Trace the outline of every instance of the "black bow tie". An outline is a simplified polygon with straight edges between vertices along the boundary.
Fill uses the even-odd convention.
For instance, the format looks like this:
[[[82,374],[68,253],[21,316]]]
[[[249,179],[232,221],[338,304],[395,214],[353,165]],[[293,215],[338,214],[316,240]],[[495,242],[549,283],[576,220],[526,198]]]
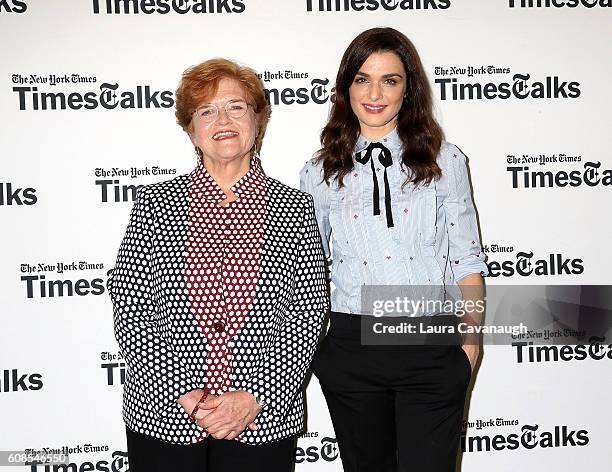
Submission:
[[[364,165],[370,160],[373,177],[373,184],[374,188],[373,193],[373,215],[380,215],[379,196],[379,190],[377,177],[374,164],[374,159],[371,159],[373,149],[381,149],[378,158],[379,162],[383,165],[384,169],[385,199],[385,203],[387,227],[394,227],[391,205],[391,197],[387,173],[387,168],[393,164],[391,153],[389,149],[380,143],[372,142],[367,147],[363,156],[361,152],[357,153],[355,157],[358,162]]]

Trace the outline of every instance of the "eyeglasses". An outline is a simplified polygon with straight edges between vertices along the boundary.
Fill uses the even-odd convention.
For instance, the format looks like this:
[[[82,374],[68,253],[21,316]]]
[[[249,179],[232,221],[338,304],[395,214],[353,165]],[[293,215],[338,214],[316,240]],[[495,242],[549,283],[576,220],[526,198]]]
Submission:
[[[235,119],[242,118],[247,112],[250,104],[243,100],[239,99],[240,100],[232,100],[226,103],[224,107],[226,115]],[[219,107],[214,104],[206,104],[199,107],[194,111],[194,115],[206,123],[211,123],[217,119],[219,112]]]

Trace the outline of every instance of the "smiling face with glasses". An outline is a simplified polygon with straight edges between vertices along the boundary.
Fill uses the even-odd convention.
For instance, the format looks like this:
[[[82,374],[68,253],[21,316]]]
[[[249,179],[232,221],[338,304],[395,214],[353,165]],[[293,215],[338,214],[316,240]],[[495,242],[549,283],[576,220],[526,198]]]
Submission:
[[[225,112],[230,118],[237,119],[242,118],[248,111],[249,104],[244,99],[235,99],[227,102],[222,108],[224,108]],[[200,120],[206,123],[211,123],[217,119],[219,112],[219,107],[212,103],[204,104],[194,111],[194,115]]]
[[[233,79],[223,78],[219,82],[216,94],[209,102],[201,104],[193,113],[192,122],[192,130],[190,136],[192,143],[202,151],[204,158],[220,162],[226,162],[250,156],[257,133],[257,125],[256,116],[252,106],[246,101],[244,91],[239,82]]]

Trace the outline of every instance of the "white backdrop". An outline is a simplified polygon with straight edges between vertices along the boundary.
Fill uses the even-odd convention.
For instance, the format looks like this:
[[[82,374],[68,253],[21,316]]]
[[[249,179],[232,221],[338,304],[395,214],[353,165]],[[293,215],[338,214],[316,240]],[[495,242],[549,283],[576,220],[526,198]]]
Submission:
[[[352,37],[372,26],[393,26],[409,36],[420,52],[434,92],[437,113],[449,139],[467,154],[484,243],[492,276],[488,284],[609,284],[611,224],[609,216],[612,160],[609,153],[612,61],[612,2],[608,0],[311,0],[79,0],[4,0],[0,2],[0,314],[0,451],[72,447],[70,470],[128,470],[120,409],[122,362],[113,336],[111,305],[104,286],[132,207],[131,186],[167,179],[191,169],[196,162],[189,140],[173,119],[173,93],[184,68],[219,55],[243,62],[261,73],[274,108],[261,155],[266,173],[296,187],[300,167],[318,149],[318,136],[326,118],[339,59]],[[612,417],[608,404],[610,355],[589,355],[585,360],[519,362],[516,346],[487,346],[471,392],[463,448],[462,471],[604,470],[612,462],[608,426]],[[297,471],[341,471],[334,434],[315,378],[308,387],[308,432],[299,442]],[[41,466],[14,469],[44,471]],[[539,164],[540,155],[553,162]]]

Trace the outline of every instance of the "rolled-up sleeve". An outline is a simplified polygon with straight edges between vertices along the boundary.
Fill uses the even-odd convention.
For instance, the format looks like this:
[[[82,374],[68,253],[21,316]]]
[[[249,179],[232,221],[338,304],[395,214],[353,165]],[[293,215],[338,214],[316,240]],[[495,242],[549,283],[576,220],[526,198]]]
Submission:
[[[308,195],[304,215],[294,267],[291,302],[274,335],[273,340],[262,354],[244,389],[256,395],[258,399],[265,407],[266,413],[281,421],[286,417],[303,383],[306,371],[312,359],[321,330],[324,317],[328,309],[328,298],[324,256],[315,216],[313,201]]]
[[[159,331],[159,327],[155,320],[156,305],[153,295],[151,265],[152,267],[152,243],[154,232],[155,218],[146,187],[142,187],[139,192],[131,213],[129,224],[118,253],[116,263],[108,282],[108,290],[113,304],[115,336],[128,367],[128,376],[133,378],[142,389],[145,396],[142,400],[150,405],[157,415],[163,415],[177,400],[181,395],[202,385],[192,381],[188,372]]]
[[[301,190],[308,193],[313,197],[315,214],[318,228],[321,236],[324,252],[326,259],[330,259],[330,253],[329,242],[331,234],[331,228],[329,220],[329,206],[330,202],[329,187],[322,179],[321,165],[314,159],[310,159],[300,172],[300,186]]]
[[[485,261],[486,257],[482,250],[479,233],[476,213],[471,194],[471,188],[465,155],[455,146],[448,144],[443,151],[447,164],[443,166],[443,172],[448,184],[448,193],[443,202],[446,224],[449,240],[449,255],[454,279],[458,281],[467,275],[474,274],[488,275],[488,270]]]

